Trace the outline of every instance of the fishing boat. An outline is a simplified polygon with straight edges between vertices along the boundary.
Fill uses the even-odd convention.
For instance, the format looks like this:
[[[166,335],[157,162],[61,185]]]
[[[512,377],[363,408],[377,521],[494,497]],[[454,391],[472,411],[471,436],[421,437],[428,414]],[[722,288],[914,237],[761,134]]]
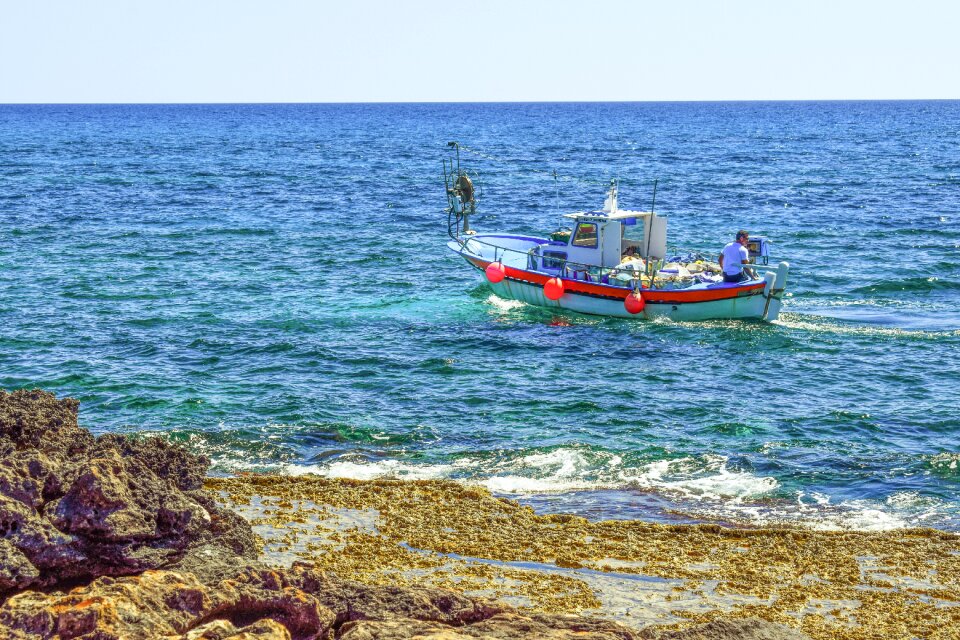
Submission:
[[[444,175],[448,205],[448,247],[475,269],[497,296],[538,306],[603,316],[691,321],[715,319],[753,319],[774,322],[779,314],[790,268],[788,263],[769,264],[770,241],[764,237],[751,237],[748,246],[751,264],[745,271],[748,278],[736,283],[723,282],[720,266],[702,254],[668,252],[667,217],[651,211],[622,210],[618,206],[618,183],[612,182],[601,210],[568,213],[569,227],[543,237],[498,233],[478,233],[470,228],[470,218],[477,210],[476,188],[468,173],[460,168],[458,146],[456,160],[444,161]]]

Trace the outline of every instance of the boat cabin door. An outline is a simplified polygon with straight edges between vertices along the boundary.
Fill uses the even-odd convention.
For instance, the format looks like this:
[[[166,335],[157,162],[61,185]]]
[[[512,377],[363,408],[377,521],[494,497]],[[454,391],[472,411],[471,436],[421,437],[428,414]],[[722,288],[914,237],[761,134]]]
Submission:
[[[667,218],[653,213],[638,213],[637,216],[623,218],[621,249],[621,254],[625,254],[629,248],[633,248],[636,254],[645,259],[662,259],[666,258],[667,244],[666,240],[667,228]]]

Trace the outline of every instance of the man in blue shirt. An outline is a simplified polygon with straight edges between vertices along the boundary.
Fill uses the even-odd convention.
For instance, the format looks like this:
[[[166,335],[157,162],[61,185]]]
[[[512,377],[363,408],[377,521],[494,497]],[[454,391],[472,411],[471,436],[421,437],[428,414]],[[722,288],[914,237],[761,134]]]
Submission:
[[[749,236],[746,230],[739,230],[736,235],[736,240],[726,245],[723,249],[718,259],[723,275],[724,282],[735,283],[750,279],[745,270],[744,265],[749,264],[749,253],[747,247]]]

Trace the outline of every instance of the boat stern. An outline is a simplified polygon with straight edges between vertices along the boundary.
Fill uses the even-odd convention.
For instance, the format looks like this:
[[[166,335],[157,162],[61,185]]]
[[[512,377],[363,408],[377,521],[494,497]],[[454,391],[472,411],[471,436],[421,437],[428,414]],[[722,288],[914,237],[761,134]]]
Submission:
[[[775,270],[768,270],[764,275],[764,280],[765,284],[763,294],[765,300],[763,312],[761,316],[761,320],[772,322],[777,320],[780,311],[789,273],[790,267],[789,262],[780,262]]]

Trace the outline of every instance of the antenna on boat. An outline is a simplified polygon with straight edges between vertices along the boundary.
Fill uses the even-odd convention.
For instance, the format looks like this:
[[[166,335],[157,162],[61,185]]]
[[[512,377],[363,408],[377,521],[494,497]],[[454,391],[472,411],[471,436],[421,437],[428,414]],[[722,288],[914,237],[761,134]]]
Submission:
[[[557,213],[559,216],[560,212],[559,186],[558,175],[556,169],[553,170],[553,175],[555,183],[556,201],[556,207]]]
[[[653,188],[653,192],[650,213],[650,217],[649,232],[645,231],[646,239],[646,249],[645,254],[647,262],[646,266],[649,272],[650,268],[650,248],[655,218],[655,207],[658,179],[655,178]],[[650,271],[650,286],[653,287],[654,271]]]
[[[608,213],[614,213],[618,208],[618,182],[615,178],[610,181],[607,198],[605,199],[604,206],[604,211]]]

